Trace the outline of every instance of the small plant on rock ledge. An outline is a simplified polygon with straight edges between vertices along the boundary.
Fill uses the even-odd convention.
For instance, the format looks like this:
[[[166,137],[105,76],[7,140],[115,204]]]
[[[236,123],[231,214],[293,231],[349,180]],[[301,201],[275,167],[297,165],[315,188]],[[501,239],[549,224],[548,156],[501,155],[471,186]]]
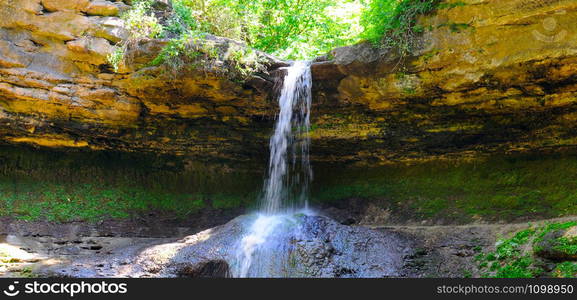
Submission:
[[[577,226],[577,222],[571,221],[572,222],[546,224],[541,226],[532,226],[529,228],[518,232],[508,239],[501,239],[496,243],[495,251],[479,254],[476,258],[482,277],[511,278],[555,277],[575,277],[577,274],[577,266],[574,262],[545,259],[538,253],[542,251],[539,245],[547,235],[554,231],[566,229]],[[573,254],[577,253],[576,241],[565,237],[561,237],[554,240],[556,244],[551,248],[566,253]]]
[[[134,45],[140,40],[158,38],[168,39],[168,43],[153,60],[149,62],[147,66],[161,66],[163,73],[172,76],[177,76],[182,70],[199,70],[216,73],[224,73],[234,80],[241,82],[254,73],[265,71],[260,62],[261,56],[255,51],[245,46],[237,45],[232,40],[230,43],[214,41],[209,35],[206,24],[203,24],[196,19],[196,13],[191,4],[184,0],[172,0],[172,9],[169,13],[162,14],[160,20],[156,17],[152,7],[152,0],[141,0],[133,4],[133,8],[122,16],[131,37],[119,44],[117,49],[108,58],[109,62],[117,73],[120,69],[120,66],[128,60],[127,49]]]
[[[404,0],[400,1],[380,0],[374,0],[363,14],[361,22],[365,29],[361,36],[366,40],[371,42],[378,47],[391,48],[397,49],[402,57],[406,56],[415,48],[418,34],[424,31],[424,28],[417,24],[418,17],[431,12],[439,7],[441,0]]]
[[[113,67],[115,72],[119,71],[121,65],[126,58],[127,49],[130,45],[134,45],[140,40],[149,38],[151,39],[161,37],[164,31],[164,28],[151,10],[152,0],[135,0],[132,4],[132,8],[120,16],[124,22],[125,28],[129,33],[129,37],[117,44],[115,51],[108,56],[109,64]]]

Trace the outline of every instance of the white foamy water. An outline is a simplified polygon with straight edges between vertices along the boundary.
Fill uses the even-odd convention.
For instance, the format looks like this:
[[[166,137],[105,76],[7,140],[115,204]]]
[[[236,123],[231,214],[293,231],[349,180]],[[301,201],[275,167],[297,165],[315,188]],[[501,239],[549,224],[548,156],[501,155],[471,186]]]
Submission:
[[[312,80],[309,62],[295,62],[292,66],[288,67],[279,99],[279,105],[280,109],[273,134],[270,140],[270,153],[268,175],[264,189],[264,196],[262,202],[262,211],[268,214],[275,214],[306,207],[307,203],[308,183],[312,178],[312,173],[309,161],[309,153],[310,137],[306,134],[310,129],[310,110],[312,99],[311,94]]]
[[[237,277],[245,278],[249,277],[251,268],[255,254],[259,254],[263,250],[262,248],[266,245],[267,239],[275,230],[282,220],[278,215],[259,215],[249,230],[249,234],[244,237],[241,241],[237,259],[239,263]],[[262,252],[260,257],[262,260]]]
[[[299,210],[307,210],[309,182],[313,179],[309,159],[310,138],[308,134],[310,127],[310,113],[312,98],[311,94],[312,82],[310,63],[306,62],[296,62],[287,68],[279,100],[279,113],[270,142],[270,153],[268,174],[264,187],[264,194],[261,205],[261,213],[257,217],[240,241],[236,249],[236,266],[233,271],[233,277],[278,277],[288,273],[288,249],[290,241],[298,233],[294,232],[294,220],[291,216]]]

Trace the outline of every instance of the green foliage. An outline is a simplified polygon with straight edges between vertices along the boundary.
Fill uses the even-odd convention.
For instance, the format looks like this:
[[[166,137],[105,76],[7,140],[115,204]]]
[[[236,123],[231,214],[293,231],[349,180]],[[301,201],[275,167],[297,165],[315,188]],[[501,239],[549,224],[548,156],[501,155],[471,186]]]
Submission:
[[[232,47],[229,50],[229,55],[227,59],[229,62],[242,77],[246,77],[261,68],[257,52],[249,48],[244,48]]]
[[[559,223],[554,223],[548,224],[542,228],[542,229],[535,239],[534,246],[534,250],[537,251],[541,250],[538,244],[543,241],[544,237],[550,232],[568,229],[577,226],[577,221],[569,221],[571,222]],[[577,239],[569,237],[559,237],[552,241],[553,242],[552,247],[553,249],[566,254],[573,255],[577,254]]]
[[[570,255],[574,255],[577,254],[577,239],[573,237],[571,238],[563,237],[561,237],[555,240],[555,242],[554,249],[564,253],[566,253]]]
[[[362,29],[359,22],[363,1],[355,0],[261,0],[257,1],[239,0],[172,0],[173,14],[166,20],[158,20],[152,12],[150,0],[142,0],[133,4],[133,8],[122,16],[133,39],[163,37],[176,38],[191,31],[225,37],[244,42],[251,47],[287,59],[301,59],[310,58],[326,53],[333,48],[356,42]]]
[[[364,31],[361,35],[362,38],[372,42],[376,45],[388,48],[397,48],[402,55],[406,55],[413,49],[416,35],[425,29],[417,25],[417,18],[421,15],[427,14],[437,8],[440,0],[403,0],[399,1],[393,0],[372,0],[368,9],[364,11],[361,17],[361,23],[364,27]]]
[[[115,72],[119,71],[120,66],[126,57],[125,56],[126,50],[129,45],[146,38],[161,38],[164,34],[164,28],[151,10],[152,0],[136,0],[138,1],[133,1],[131,9],[121,15],[121,19],[124,21],[125,27],[129,33],[128,39],[124,40],[117,44],[114,52],[108,56],[108,62],[113,67]]]
[[[576,262],[572,262],[566,261],[568,262],[564,262],[557,264],[557,265],[551,274],[555,277],[562,278],[576,278],[577,276],[577,264]]]
[[[335,47],[354,42],[356,36],[360,27],[354,25],[354,9],[349,12],[348,16],[342,17],[342,13],[346,7],[360,7],[358,1],[314,0],[263,0],[257,1],[235,0],[220,0],[213,2],[214,7],[218,7],[220,11],[228,8],[232,17],[240,21],[238,25],[242,34],[241,40],[245,41],[251,46],[262,51],[270,53],[286,59],[300,59],[309,58],[323,54]],[[333,13],[341,7],[340,14]]]
[[[544,271],[540,268],[534,266],[534,260],[531,256],[527,255],[516,259],[503,263],[496,268],[494,278],[531,278],[536,277]]]
[[[0,215],[27,220],[95,220],[138,216],[151,212],[164,213],[168,216],[187,216],[201,209],[216,207],[250,207],[256,202],[255,187],[262,182],[255,176],[238,174],[256,174],[252,172],[221,171],[221,165],[207,164],[203,162],[184,163],[179,157],[142,153],[109,152],[41,151],[26,147],[0,147],[0,157],[3,161],[0,173]]]
[[[149,64],[153,65],[168,64],[172,70],[178,70],[184,65],[185,61],[184,59],[193,60],[202,54],[192,47],[194,40],[201,37],[196,35],[196,32],[188,31],[175,38],[171,39],[154,60]]]
[[[312,187],[312,200],[318,203],[335,202],[353,198],[365,199],[390,211],[394,214],[410,215],[416,218],[422,218],[466,223],[481,219],[513,221],[521,217],[542,218],[558,217],[577,214],[577,159],[573,157],[551,157],[546,159],[527,156],[505,158],[496,158],[487,160],[459,163],[440,162],[372,169],[368,168],[342,171],[350,175],[345,178],[335,176],[329,181],[323,183],[321,188]]]
[[[509,239],[502,239],[497,242],[495,251],[485,254],[481,254],[476,257],[479,267],[484,273],[484,277],[505,278],[530,278],[535,277],[543,273],[543,269],[535,265],[535,261],[531,255],[523,251],[523,247],[528,243],[535,234],[535,230],[530,228],[519,232]]]
[[[173,1],[173,7],[174,13],[165,26],[165,30],[178,36],[184,34],[185,34],[189,31],[195,31],[199,29],[199,25],[194,17],[194,11],[190,6],[186,5],[184,1]]]
[[[45,182],[32,182],[24,186],[19,184],[18,189],[25,189],[26,193],[15,189],[11,183],[1,182],[0,189],[0,215],[12,216],[24,220],[45,220],[57,222],[63,222],[76,220],[97,221],[106,218],[126,218],[135,213],[157,210],[174,213],[175,215],[183,217],[204,207],[208,199],[205,195],[175,194],[166,192],[152,191],[134,187],[110,187],[100,188],[92,184],[70,185],[64,185]]]
[[[115,72],[119,71],[120,64],[121,64],[124,58],[125,53],[125,49],[122,47],[117,47],[108,57],[109,64],[113,66]]]
[[[499,241],[496,246],[496,259],[502,261],[512,257],[517,256],[521,254],[520,247],[528,242],[529,242],[530,238],[535,234],[535,230],[531,229],[527,229],[519,232],[515,234],[512,238]]]
[[[577,226],[577,221],[569,221],[571,222],[559,223],[549,223],[544,226],[539,232],[535,240],[535,243],[541,242],[546,234],[547,234],[554,231],[567,229],[572,227]]]
[[[132,8],[121,16],[125,23],[126,28],[130,34],[130,39],[155,38],[160,37],[164,29],[157,19],[151,11],[151,0],[134,1]]]
[[[562,262],[557,264],[552,272],[548,273],[542,268],[543,263],[537,260],[532,254],[538,251],[536,247],[546,234],[556,230],[566,229],[577,225],[576,221],[561,223],[551,223],[539,226],[534,226],[518,232],[508,239],[500,239],[497,243],[494,251],[489,252],[485,254],[480,254],[475,258],[478,264],[479,269],[484,272],[484,277],[507,278],[527,278],[544,276],[563,277],[575,277],[577,274],[577,264],[573,262]],[[577,248],[575,242],[566,238],[558,238],[558,243],[559,249],[571,253],[577,253]]]
[[[117,50],[109,56],[109,62],[117,72],[120,65],[126,58],[126,49],[132,44],[141,39],[154,38],[168,38],[168,43],[155,58],[148,64],[155,66],[162,65],[166,66],[165,70],[175,75],[181,70],[190,68],[221,72],[224,70],[219,60],[224,60],[232,68],[231,79],[245,78],[251,74],[262,69],[258,55],[252,50],[239,50],[236,45],[231,44],[231,49],[226,53],[218,53],[222,50],[215,47],[214,43],[205,37],[210,33],[219,33],[207,19],[208,10],[204,5],[198,6],[199,1],[183,0],[172,0],[172,13],[160,20],[156,18],[150,0],[142,0],[135,3],[132,8],[126,13],[122,17],[128,25],[130,36],[128,40],[122,42]]]
[[[157,18],[152,10],[151,0],[140,0],[133,3],[133,8],[122,16],[130,33],[130,41],[146,38],[166,38],[182,41],[184,36],[206,34],[226,37],[246,43],[250,47],[286,59],[307,59],[326,54],[336,47],[357,43],[364,39],[386,47],[397,47],[404,56],[413,46],[415,36],[425,30],[415,23],[418,16],[433,11],[440,0],[257,0],[172,0],[172,14]],[[181,49],[177,44],[170,44],[168,48],[156,62],[167,61],[169,57],[175,57],[174,50]],[[120,55],[110,57],[111,64],[117,68]],[[125,48],[129,41],[118,46]]]

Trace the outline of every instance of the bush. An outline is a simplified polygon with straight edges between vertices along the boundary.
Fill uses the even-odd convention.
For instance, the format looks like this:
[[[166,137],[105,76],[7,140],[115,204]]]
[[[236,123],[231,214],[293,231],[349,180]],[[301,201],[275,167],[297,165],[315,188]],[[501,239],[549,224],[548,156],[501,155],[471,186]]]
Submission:
[[[156,62],[165,61],[168,53],[171,58],[179,54],[173,51],[180,49],[178,42],[191,35],[212,34],[244,42],[248,46],[274,55],[284,59],[308,59],[328,53],[332,48],[356,43],[363,39],[373,42],[376,46],[397,47],[404,56],[413,48],[416,35],[423,30],[416,25],[416,18],[435,9],[441,0],[257,0],[172,0],[172,14],[167,17],[161,14],[163,19],[159,20],[152,10],[151,0],[140,0],[133,2],[133,8],[122,16],[130,33],[129,42],[123,42],[120,46],[125,49],[130,42],[146,38],[169,38],[174,41]],[[116,68],[119,62],[119,53],[109,59]]]
[[[166,31],[178,35],[186,34],[185,33],[190,30],[194,30],[195,31],[199,29],[199,25],[194,17],[194,11],[191,7],[186,5],[183,1],[173,1],[173,7],[174,13],[167,23],[165,27]]]
[[[138,40],[144,38],[156,38],[162,35],[164,29],[150,9],[151,5],[151,0],[142,0],[138,1],[135,1],[132,8],[120,17],[124,20],[126,29],[130,32],[130,39]]]
[[[120,67],[124,60],[126,51],[129,45],[146,38],[158,38],[163,36],[165,28],[160,23],[151,10],[152,0],[135,0],[131,9],[120,16],[123,20],[126,28],[129,33],[128,39],[120,42],[114,52],[108,56],[108,62],[113,68],[115,72],[118,72]]]
[[[424,28],[417,26],[417,18],[434,10],[439,4],[441,0],[372,0],[368,8],[363,13],[361,17],[361,23],[364,27],[364,31],[361,36],[364,39],[371,42],[376,45],[389,48],[398,48],[400,53],[404,55],[411,51],[414,46],[416,35],[422,32]]]

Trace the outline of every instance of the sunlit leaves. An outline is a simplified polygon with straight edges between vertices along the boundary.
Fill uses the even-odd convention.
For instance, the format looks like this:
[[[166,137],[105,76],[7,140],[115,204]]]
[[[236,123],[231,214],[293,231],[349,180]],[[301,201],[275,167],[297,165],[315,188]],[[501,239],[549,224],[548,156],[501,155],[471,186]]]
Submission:
[[[257,49],[288,59],[303,59],[310,58],[327,53],[332,48],[355,42],[360,32],[358,24],[351,26],[351,18],[358,18],[361,6],[361,0],[260,0],[256,1],[240,0],[187,0],[188,5],[197,9],[204,6],[204,10],[199,17],[205,24],[205,29],[210,33],[244,41],[249,45]],[[356,15],[352,12],[347,10],[353,6],[344,6],[351,3],[358,3],[354,7],[357,11]],[[340,9],[341,15],[333,12]],[[344,13],[345,17],[340,16]]]
[[[136,31],[138,37],[152,37],[162,35],[172,38],[190,31],[205,33],[226,37],[244,42],[249,46],[285,59],[309,59],[326,54],[332,49],[366,40],[371,41],[376,45],[399,48],[401,53],[407,53],[410,49],[415,36],[423,30],[416,27],[416,20],[418,16],[429,12],[435,8],[440,0],[172,0],[173,17],[163,24],[165,30],[161,33],[162,26],[155,23],[156,19],[147,10],[150,6],[150,0],[141,0],[136,2],[127,20],[131,31]]]

